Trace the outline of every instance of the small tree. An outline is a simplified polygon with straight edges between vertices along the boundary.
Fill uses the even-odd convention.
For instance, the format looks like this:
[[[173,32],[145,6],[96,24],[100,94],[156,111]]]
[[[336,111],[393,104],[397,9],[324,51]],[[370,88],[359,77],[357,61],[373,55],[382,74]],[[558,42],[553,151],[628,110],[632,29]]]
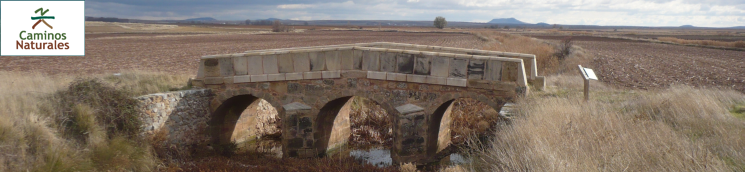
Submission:
[[[246,19],[248,20],[245,20],[245,25],[250,25],[251,24],[251,20],[250,19]]]
[[[287,30],[287,29],[279,20],[275,20],[272,25],[272,31],[275,32],[286,32]]]
[[[437,28],[442,29],[446,27],[447,23],[446,19],[443,17],[441,16],[439,16],[435,18],[434,22],[434,26]]]
[[[556,57],[561,61],[562,61],[567,57],[568,57],[571,52],[571,48],[573,45],[573,41],[572,37],[565,37],[564,40],[563,38],[557,48]]]

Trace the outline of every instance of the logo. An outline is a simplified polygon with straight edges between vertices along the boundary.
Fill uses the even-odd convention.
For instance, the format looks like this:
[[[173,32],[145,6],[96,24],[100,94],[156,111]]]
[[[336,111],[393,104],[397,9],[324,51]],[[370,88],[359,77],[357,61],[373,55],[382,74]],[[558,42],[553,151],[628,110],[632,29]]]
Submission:
[[[80,56],[85,55],[85,18],[84,10],[85,6],[84,1],[25,1],[21,0],[5,1],[0,0],[0,7],[1,27],[0,52],[2,56]],[[29,22],[29,16],[32,22]]]
[[[43,22],[43,23],[51,29],[53,29],[53,27],[44,20],[47,19],[55,19],[55,17],[53,16],[44,16],[48,11],[49,13],[49,9],[48,8],[45,12],[43,8],[40,8],[36,10],[35,13],[37,13],[41,12],[41,16],[33,17],[31,17],[31,20],[38,20],[32,27],[32,29],[36,29],[34,28],[39,24]]]

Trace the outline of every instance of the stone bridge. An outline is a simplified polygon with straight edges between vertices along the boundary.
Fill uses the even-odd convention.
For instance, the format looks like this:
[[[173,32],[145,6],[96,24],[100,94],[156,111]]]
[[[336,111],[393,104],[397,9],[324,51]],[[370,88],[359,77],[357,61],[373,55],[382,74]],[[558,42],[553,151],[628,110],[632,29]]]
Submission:
[[[354,96],[363,97],[376,102],[385,110],[393,122],[394,142],[390,152],[394,162],[421,162],[446,148],[450,142],[450,106],[456,98],[471,98],[487,104],[498,111],[507,102],[519,96],[529,94],[530,88],[542,89],[545,79],[537,75],[535,55],[445,47],[381,42],[327,46],[248,51],[243,53],[205,56],[201,59],[197,76],[192,82],[194,86],[208,89],[209,94],[200,92],[201,102],[209,104],[205,108],[206,114],[188,116],[175,105],[145,107],[150,121],[144,127],[151,131],[166,127],[173,135],[183,129],[191,133],[181,133],[179,137],[200,137],[186,141],[175,141],[184,144],[205,141],[215,144],[230,143],[238,119],[244,110],[262,98],[275,107],[281,120],[283,157],[311,157],[324,156],[328,151],[345,143],[350,134],[349,101]],[[187,128],[176,122],[164,122],[160,116],[171,119],[175,116],[182,120],[186,118],[203,120]],[[153,103],[169,97],[160,94],[161,98],[140,98],[145,101]],[[153,111],[161,115],[155,120]],[[196,104],[170,102],[174,104]]]

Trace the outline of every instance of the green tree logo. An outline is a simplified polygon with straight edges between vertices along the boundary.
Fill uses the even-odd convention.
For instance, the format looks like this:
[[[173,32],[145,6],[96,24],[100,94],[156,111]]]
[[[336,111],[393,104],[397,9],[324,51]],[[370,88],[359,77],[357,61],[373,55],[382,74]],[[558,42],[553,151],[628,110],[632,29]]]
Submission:
[[[42,16],[31,17],[31,20],[38,20],[32,27],[32,29],[36,29],[34,28],[39,24],[43,22],[43,23],[51,29],[53,29],[53,27],[44,20],[47,19],[55,19],[55,17],[53,16],[44,16],[48,11],[49,13],[49,9],[44,10],[43,8],[40,8],[36,10],[35,13],[40,13],[41,15]]]

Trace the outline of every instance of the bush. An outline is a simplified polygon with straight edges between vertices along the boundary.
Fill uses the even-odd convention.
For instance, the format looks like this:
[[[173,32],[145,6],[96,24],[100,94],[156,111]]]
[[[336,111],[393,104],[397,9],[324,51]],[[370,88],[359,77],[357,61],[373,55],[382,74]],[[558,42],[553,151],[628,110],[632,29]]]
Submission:
[[[435,18],[434,22],[434,26],[437,28],[442,29],[446,27],[447,26],[447,22],[445,18],[441,16],[439,16]]]
[[[288,32],[288,30],[286,26],[282,24],[279,20],[275,20],[272,25],[272,32]]]
[[[92,125],[103,126],[106,134],[110,139],[116,136],[122,136],[131,139],[139,140],[138,135],[140,132],[140,122],[137,109],[138,102],[125,92],[116,89],[103,83],[98,79],[77,79],[71,83],[67,90],[56,93],[52,99],[56,112],[56,118],[64,128],[64,132],[66,136],[74,138],[84,142],[89,138],[80,136],[83,133],[91,133],[93,128]]]
[[[563,39],[562,39],[557,49],[556,56],[560,61],[562,61],[568,56],[571,54],[571,49],[573,44],[572,37],[567,37]]]

